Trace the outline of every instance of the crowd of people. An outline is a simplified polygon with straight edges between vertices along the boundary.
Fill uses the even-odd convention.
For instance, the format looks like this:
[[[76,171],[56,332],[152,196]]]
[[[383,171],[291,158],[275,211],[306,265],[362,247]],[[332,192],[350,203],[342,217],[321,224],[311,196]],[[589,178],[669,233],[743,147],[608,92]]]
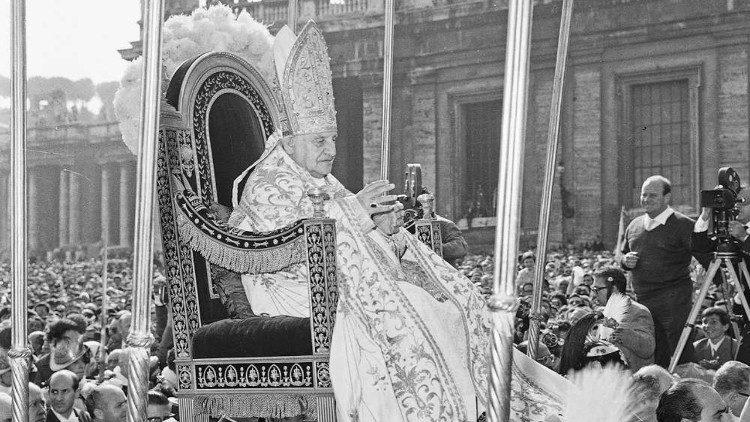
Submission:
[[[28,268],[28,337],[33,356],[29,393],[29,420],[34,422],[49,421],[121,421],[126,419],[127,370],[129,357],[123,340],[127,335],[131,320],[132,281],[132,261],[128,259],[108,259],[106,289],[103,282],[104,264],[101,259],[84,259],[80,256],[78,261],[52,260],[33,260]],[[154,269],[154,292],[152,304],[152,333],[156,340],[153,344],[147,410],[149,421],[169,421],[176,413],[175,388],[178,382],[174,370],[173,355],[169,352],[171,339],[163,336],[167,323],[165,279],[158,263]],[[11,420],[10,397],[11,381],[8,351],[11,347],[10,268],[6,262],[0,265],[0,383],[0,421]]]
[[[541,324],[536,361],[566,377],[593,364],[605,366],[614,362],[632,372],[633,391],[642,405],[636,413],[639,420],[666,421],[668,412],[683,412],[690,399],[697,403],[691,411],[728,411],[739,417],[750,394],[750,350],[741,341],[747,328],[733,283],[711,283],[676,369],[667,371],[684,323],[678,322],[677,336],[667,333],[658,313],[645,299],[675,290],[675,285],[645,291],[635,269],[646,260],[637,250],[643,246],[626,235],[620,254],[598,248],[563,248],[547,253],[541,287],[541,308],[538,315],[530,308],[535,289],[535,253],[529,251],[519,254],[515,286],[520,305],[516,314],[515,345],[520,351],[527,352],[531,318],[538,317]],[[34,360],[30,381],[30,420],[91,420],[112,421],[125,419],[128,357],[123,342],[131,321],[132,265],[131,259],[116,259],[108,261],[105,297],[102,260],[80,258],[76,260],[37,260],[30,264],[28,274],[28,332]],[[166,421],[177,416],[175,395],[177,383],[167,325],[165,278],[158,263],[154,269],[154,289],[152,315],[153,342],[148,412],[150,421]],[[0,422],[10,416],[10,369],[7,357],[10,346],[10,265],[2,264],[0,268],[0,362]],[[455,261],[456,268],[489,296],[496,262],[492,254],[469,254]],[[706,263],[690,250],[677,275],[683,279],[680,289],[689,291],[684,311],[689,310],[703,284]],[[700,235],[703,229],[699,223],[689,236]],[[674,304],[667,314],[679,319]],[[737,333],[731,327],[735,322],[741,328]],[[670,261],[664,256],[659,265]]]

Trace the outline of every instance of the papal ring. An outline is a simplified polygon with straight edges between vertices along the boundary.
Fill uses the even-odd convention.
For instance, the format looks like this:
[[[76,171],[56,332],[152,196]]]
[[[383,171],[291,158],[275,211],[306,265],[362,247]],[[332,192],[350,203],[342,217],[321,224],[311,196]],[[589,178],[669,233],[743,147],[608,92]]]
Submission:
[[[371,203],[370,206],[372,208],[376,208],[378,205],[375,203]]]

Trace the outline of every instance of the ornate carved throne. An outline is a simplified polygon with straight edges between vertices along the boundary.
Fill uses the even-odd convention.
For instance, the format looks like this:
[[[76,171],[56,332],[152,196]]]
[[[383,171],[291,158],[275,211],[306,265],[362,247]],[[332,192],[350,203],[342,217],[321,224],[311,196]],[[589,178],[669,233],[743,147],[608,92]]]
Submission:
[[[267,233],[252,233],[230,228],[217,217],[215,204],[232,207],[232,182],[264,150],[264,142],[280,124],[284,114],[276,93],[255,68],[238,57],[225,53],[207,53],[183,64],[170,81],[162,113],[159,138],[157,190],[163,243],[170,292],[177,374],[179,378],[180,417],[184,421],[204,421],[222,416],[235,418],[292,416],[306,409],[315,421],[335,421],[335,409],[329,374],[329,349],[337,302],[335,248],[335,222],[322,216],[322,204],[314,218],[301,220],[286,228]],[[257,316],[252,313],[240,281],[240,273],[268,272],[283,268],[290,263],[307,263],[310,275],[311,318]]]

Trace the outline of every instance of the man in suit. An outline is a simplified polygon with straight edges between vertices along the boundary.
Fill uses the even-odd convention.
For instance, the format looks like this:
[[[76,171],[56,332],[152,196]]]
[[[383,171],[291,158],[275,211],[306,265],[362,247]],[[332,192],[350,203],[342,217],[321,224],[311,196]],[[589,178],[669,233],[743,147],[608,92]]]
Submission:
[[[104,383],[95,387],[86,399],[86,404],[89,411],[93,416],[93,422],[114,422],[125,421],[127,418],[127,399],[122,389],[112,384]]]
[[[63,369],[53,374],[50,379],[49,388],[49,394],[51,406],[47,413],[47,422],[91,422],[91,417],[86,411],[74,409],[74,404],[78,393],[78,389],[80,380],[76,374],[68,370]]]
[[[655,338],[653,321],[649,310],[643,305],[631,300],[626,295],[627,282],[624,272],[616,267],[605,267],[595,273],[592,288],[592,299],[601,306],[612,305],[617,302],[626,304],[625,315],[622,321],[610,336],[609,341],[618,346],[622,352],[630,369],[634,373],[643,367],[654,363]]]
[[[730,319],[726,309],[716,306],[705,309],[702,315],[703,327],[707,337],[694,342],[695,356],[695,361],[705,369],[716,370],[720,368],[723,364],[733,359],[738,347],[738,342],[727,335],[726,334],[730,326]]]

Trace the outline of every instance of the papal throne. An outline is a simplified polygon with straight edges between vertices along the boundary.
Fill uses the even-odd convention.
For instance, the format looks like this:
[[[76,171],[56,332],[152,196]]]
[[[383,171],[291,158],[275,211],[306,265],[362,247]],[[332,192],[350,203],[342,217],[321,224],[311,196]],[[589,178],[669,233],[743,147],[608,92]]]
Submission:
[[[335,221],[322,216],[322,194],[312,200],[321,204],[315,216],[274,232],[252,233],[228,227],[215,211],[223,206],[231,208],[233,181],[264,151],[264,142],[280,125],[284,113],[277,94],[252,65],[229,53],[206,53],[183,64],[170,80],[160,124],[157,178],[157,189],[164,254],[170,291],[181,421],[206,421],[223,416],[234,418],[293,416],[307,410],[311,420],[335,421],[335,408],[329,373],[329,350],[337,303],[335,237]],[[310,318],[272,317],[253,314],[242,287],[239,274],[272,272],[294,263],[307,263],[310,276]]]

